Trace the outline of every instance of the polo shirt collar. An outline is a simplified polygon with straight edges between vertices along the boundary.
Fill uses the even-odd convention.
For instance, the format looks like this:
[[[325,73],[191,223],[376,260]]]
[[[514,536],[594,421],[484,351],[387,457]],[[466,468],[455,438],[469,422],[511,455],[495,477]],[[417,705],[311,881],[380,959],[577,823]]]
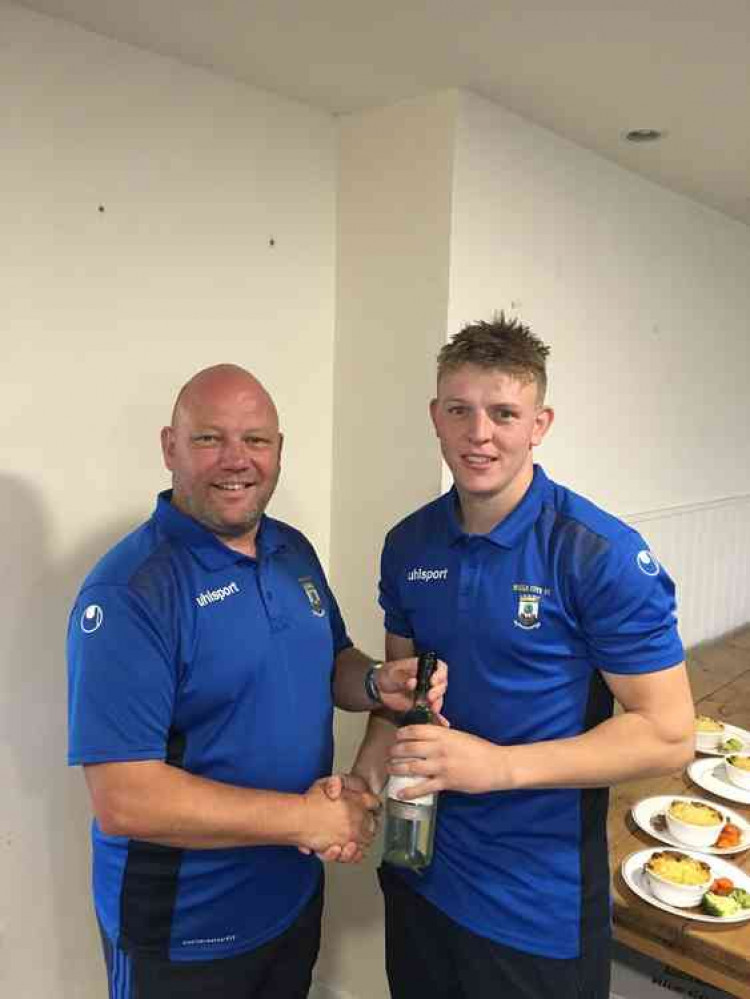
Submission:
[[[480,537],[501,547],[509,549],[513,548],[538,518],[550,482],[540,465],[534,465],[534,472],[531,484],[519,503],[504,520],[499,523],[492,531]],[[454,485],[451,490],[442,497],[445,515],[445,525],[450,544],[475,536],[466,533],[459,522],[458,515],[459,498]]]
[[[220,570],[250,557],[229,547],[195,519],[183,513],[171,503],[172,490],[167,490],[158,494],[157,503],[153,518],[167,535],[178,540],[187,547],[201,564],[210,571]],[[283,542],[279,528],[276,522],[262,515],[256,540],[257,549],[261,555],[267,556],[283,547]]]

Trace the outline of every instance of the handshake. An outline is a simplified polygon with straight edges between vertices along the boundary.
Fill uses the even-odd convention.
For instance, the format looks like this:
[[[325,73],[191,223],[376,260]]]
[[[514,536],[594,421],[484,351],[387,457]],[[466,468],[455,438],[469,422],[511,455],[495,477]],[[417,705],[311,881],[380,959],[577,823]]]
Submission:
[[[373,793],[363,778],[352,774],[326,776],[315,782],[303,796],[305,811],[305,821],[299,847],[300,851],[306,854],[315,853],[321,860],[345,863],[357,863],[362,860],[377,833],[381,808],[380,798]]]

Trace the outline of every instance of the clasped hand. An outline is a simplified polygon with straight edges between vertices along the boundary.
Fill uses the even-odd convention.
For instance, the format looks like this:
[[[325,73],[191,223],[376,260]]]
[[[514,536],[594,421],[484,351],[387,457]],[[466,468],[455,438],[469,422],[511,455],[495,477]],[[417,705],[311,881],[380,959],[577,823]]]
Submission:
[[[314,852],[324,861],[338,861],[344,863],[357,863],[361,861],[376,835],[381,804],[379,798],[371,792],[365,781],[360,777],[348,775],[332,775],[318,780],[309,788],[304,797],[308,808],[310,830],[299,850],[307,854]]]

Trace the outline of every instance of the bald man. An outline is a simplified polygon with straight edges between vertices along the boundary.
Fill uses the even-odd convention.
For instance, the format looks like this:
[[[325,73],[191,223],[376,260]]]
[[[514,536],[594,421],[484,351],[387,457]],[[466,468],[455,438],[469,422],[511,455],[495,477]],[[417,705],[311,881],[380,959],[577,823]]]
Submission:
[[[83,766],[95,816],[92,833],[94,898],[107,967],[110,999],[173,999],[214,996],[224,999],[300,999],[307,996],[319,947],[323,860],[359,861],[374,837],[379,802],[360,779],[331,777],[333,705],[361,712],[379,705],[402,712],[411,702],[417,660],[411,658],[378,664],[353,647],[314,549],[299,531],[264,514],[279,478],[283,439],[274,402],[257,379],[242,368],[224,364],[200,371],[181,389],[160,441],[173,488],[159,495],[153,517],[107,553],[84,581],[69,623],[69,764]],[[444,666],[435,677],[430,697],[438,707],[445,689]]]

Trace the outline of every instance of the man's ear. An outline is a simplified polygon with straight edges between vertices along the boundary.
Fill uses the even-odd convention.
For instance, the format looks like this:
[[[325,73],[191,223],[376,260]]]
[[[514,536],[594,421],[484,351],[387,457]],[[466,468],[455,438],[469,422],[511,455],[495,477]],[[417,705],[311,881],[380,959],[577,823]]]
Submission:
[[[166,469],[172,471],[174,447],[174,434],[171,427],[167,426],[162,428],[160,436],[163,459]]]
[[[434,398],[430,401],[429,408],[430,416],[437,436],[439,437],[437,422],[438,398]]]
[[[535,416],[534,426],[531,439],[531,446],[534,447],[540,444],[554,421],[555,414],[552,407],[546,406],[540,407]]]

